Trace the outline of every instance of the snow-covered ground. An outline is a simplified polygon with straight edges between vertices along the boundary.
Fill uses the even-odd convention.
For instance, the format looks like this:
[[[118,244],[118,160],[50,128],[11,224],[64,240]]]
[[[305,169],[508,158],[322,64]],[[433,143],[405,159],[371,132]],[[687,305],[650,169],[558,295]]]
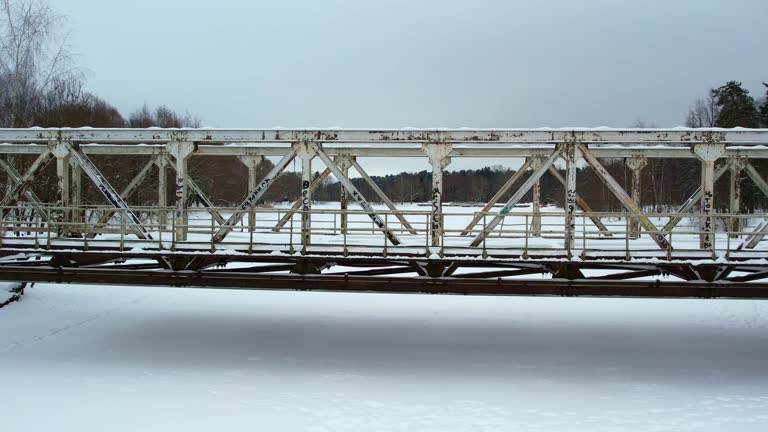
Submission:
[[[38,285],[28,289],[22,301],[0,309],[0,421],[1,431],[208,431],[212,430],[283,431],[761,431],[768,430],[768,303],[748,301],[535,298],[275,292],[62,285]]]

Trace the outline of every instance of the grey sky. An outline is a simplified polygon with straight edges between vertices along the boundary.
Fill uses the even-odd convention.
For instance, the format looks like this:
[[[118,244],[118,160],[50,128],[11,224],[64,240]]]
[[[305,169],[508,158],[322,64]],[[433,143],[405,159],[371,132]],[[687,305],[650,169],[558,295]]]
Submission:
[[[153,106],[162,104],[197,115],[207,127],[358,127],[362,128],[453,127],[630,126],[639,120],[661,127],[682,125],[688,106],[710,88],[731,80],[743,81],[756,97],[763,93],[760,81],[768,81],[768,6],[765,0],[526,0],[377,0],[294,0],[272,1],[222,0],[50,0],[57,11],[68,16],[72,27],[71,44],[78,63],[88,70],[88,88],[127,113],[147,103]],[[451,169],[488,165],[488,160],[451,165]],[[407,166],[409,170],[429,168],[421,161]],[[385,173],[380,160],[372,174]]]

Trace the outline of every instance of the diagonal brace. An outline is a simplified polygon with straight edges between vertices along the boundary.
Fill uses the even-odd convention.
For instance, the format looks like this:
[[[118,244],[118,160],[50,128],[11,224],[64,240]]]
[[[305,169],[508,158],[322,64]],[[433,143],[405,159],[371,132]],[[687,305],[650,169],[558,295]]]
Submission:
[[[658,246],[663,249],[671,249],[671,246],[663,234],[655,226],[634,201],[630,197],[593,154],[588,149],[585,144],[579,144],[577,148],[587,163],[608,188],[619,200],[629,212],[630,212],[639,220],[641,224],[649,233],[651,237]]]
[[[239,210],[235,211],[220,227],[216,234],[212,238],[212,243],[220,243],[226,236],[230,232],[234,229],[235,225],[239,223],[249,210],[253,208],[259,200],[274,182],[274,181],[296,155],[297,150],[297,146],[292,146],[290,150],[286,153],[262,180],[254,190],[249,192],[246,198],[239,207]]]
[[[30,181],[34,178],[34,174],[40,169],[45,167],[52,159],[52,153],[50,149],[45,149],[40,155],[32,164],[26,172],[19,179],[0,202],[0,207],[2,207],[2,217],[4,218],[10,210],[10,207],[16,204],[21,194],[29,185]]]
[[[388,208],[394,213],[405,229],[406,229],[412,234],[417,234],[416,230],[411,225],[404,216],[389,199],[375,182],[370,177],[364,169],[360,165],[354,157],[349,157],[350,162],[355,169],[369,185],[377,196],[379,196]]]
[[[120,195],[124,199],[128,199],[147,176],[155,163],[155,156],[149,160],[123,190]],[[106,225],[114,214],[115,214],[116,210],[108,210],[100,217],[94,226],[96,228],[100,228]],[[94,231],[87,235],[88,238],[94,238],[98,233]]]
[[[492,208],[498,201],[520,178],[524,173],[532,164],[534,160],[530,158],[525,160],[525,162],[505,183],[482,209],[481,212],[475,215],[472,220],[461,233],[462,236],[469,234],[472,229],[476,226],[483,217],[483,215],[490,211]]]
[[[599,217],[595,216],[589,216],[589,218],[595,225],[600,231],[600,233],[608,237],[614,236],[609,229],[604,225]],[[591,207],[575,192],[575,197],[577,205],[587,214],[592,213]],[[552,175],[566,188],[566,181],[560,173],[554,166],[550,166],[549,170]]]
[[[70,154],[77,162],[80,166],[82,170],[91,180],[110,203],[117,209],[121,218],[127,227],[140,239],[152,239],[152,237],[142,224],[138,216],[131,210],[126,202],[115,190],[91,160],[79,149],[75,149],[69,143],[64,144]]]
[[[684,219],[683,213],[687,213],[696,205],[700,203],[702,192],[702,187],[700,186],[677,211],[678,215],[669,220],[662,230],[662,231],[667,232],[673,229],[680,221]],[[713,178],[715,182],[728,171],[730,164],[724,164],[715,171]]]
[[[367,212],[368,215],[374,223],[385,235],[390,242],[394,245],[398,245],[402,242],[399,239],[378,215],[370,204],[347,177],[343,175],[341,171],[326,153],[323,149],[317,146],[317,154],[334,175],[358,203],[363,210]]]
[[[274,232],[279,232],[302,205],[302,199],[298,198],[294,203],[290,210],[281,218],[272,230]],[[331,172],[329,168],[326,168],[320,175],[320,176],[313,181],[310,186],[310,193],[315,191],[321,186],[323,182],[328,176]]]
[[[34,210],[36,211],[43,221],[47,221],[47,214],[40,207],[43,203],[37,195],[29,188],[25,188],[23,192],[27,199],[33,206]],[[8,175],[14,183],[14,184],[19,182],[21,178],[21,174],[9,163],[5,160],[0,158],[0,166]]]
[[[224,224],[226,220],[224,218],[215,208],[213,203],[202,190],[196,182],[189,176],[185,176],[184,180],[187,187],[191,190],[194,195],[198,197],[207,211],[215,220],[220,225]],[[171,160],[168,155],[162,155],[165,161],[168,166],[175,166],[175,162]]]
[[[478,247],[492,230],[501,223],[501,222],[512,209],[541,177],[561,154],[563,150],[563,145],[558,145],[555,149],[542,163],[511,197],[498,214],[492,219],[490,223],[486,225],[485,229],[476,236],[470,244],[470,247]]]
[[[760,241],[762,241],[766,234],[765,234],[768,229],[768,220],[765,220],[757,226],[751,234],[740,243],[736,250],[741,250],[744,248],[752,249],[756,247]],[[757,171],[752,164],[747,161],[745,162],[744,169],[752,180],[765,195],[768,196],[768,184]]]

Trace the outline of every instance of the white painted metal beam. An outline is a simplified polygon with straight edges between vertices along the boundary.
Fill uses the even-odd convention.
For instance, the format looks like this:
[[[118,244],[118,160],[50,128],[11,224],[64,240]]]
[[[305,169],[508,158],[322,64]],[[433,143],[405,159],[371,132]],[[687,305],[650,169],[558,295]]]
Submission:
[[[71,141],[83,143],[94,142],[130,142],[153,143],[180,142],[284,142],[288,143],[308,141],[319,142],[381,143],[394,142],[425,143],[435,142],[450,143],[496,143],[508,144],[559,143],[571,140],[591,144],[609,143],[620,144],[651,143],[689,146],[698,143],[725,143],[743,145],[765,145],[768,140],[768,132],[764,129],[723,129],[717,128],[695,129],[686,128],[660,129],[565,128],[517,129],[396,129],[374,130],[352,129],[110,129],[83,128],[78,129],[33,128],[29,129],[0,129],[0,142],[32,142]]]

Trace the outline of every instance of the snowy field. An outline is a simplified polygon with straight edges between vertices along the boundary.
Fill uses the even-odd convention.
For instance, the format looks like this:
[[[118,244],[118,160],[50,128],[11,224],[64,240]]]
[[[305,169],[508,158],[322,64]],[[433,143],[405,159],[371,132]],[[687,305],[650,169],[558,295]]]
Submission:
[[[768,431],[768,303],[748,301],[531,298],[239,291],[98,286],[38,285],[28,289],[22,301],[0,309],[0,411],[1,431],[315,431]]]

